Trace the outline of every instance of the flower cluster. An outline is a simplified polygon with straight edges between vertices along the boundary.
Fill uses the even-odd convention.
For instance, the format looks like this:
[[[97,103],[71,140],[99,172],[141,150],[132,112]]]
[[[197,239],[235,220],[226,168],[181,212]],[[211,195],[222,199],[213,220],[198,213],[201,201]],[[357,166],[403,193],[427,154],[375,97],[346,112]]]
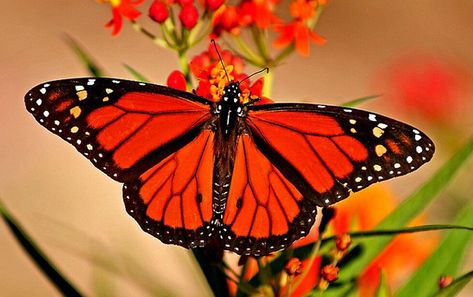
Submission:
[[[263,97],[262,93],[264,82],[264,78],[260,78],[251,84],[247,74],[243,73],[244,62],[240,57],[233,55],[229,50],[219,50],[214,44],[210,44],[208,50],[203,52],[192,59],[190,63],[190,71],[199,81],[196,90],[196,94],[213,101],[217,101],[222,96],[224,87],[231,81],[240,81],[240,87],[242,91],[241,102],[245,103],[253,99],[260,98],[260,102],[267,102],[269,99]],[[218,55],[217,50],[221,53],[222,62]],[[227,66],[223,70],[222,63]]]

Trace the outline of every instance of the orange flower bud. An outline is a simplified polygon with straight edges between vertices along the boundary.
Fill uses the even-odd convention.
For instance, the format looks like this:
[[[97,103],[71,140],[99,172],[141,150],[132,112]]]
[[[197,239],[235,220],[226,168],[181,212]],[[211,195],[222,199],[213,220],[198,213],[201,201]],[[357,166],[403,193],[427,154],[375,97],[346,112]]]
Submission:
[[[351,239],[349,235],[349,234],[346,233],[342,235],[338,237],[337,237],[335,242],[338,250],[343,252],[347,250],[349,247],[351,243]]]
[[[301,274],[302,270],[302,264],[300,260],[298,258],[294,257],[293,257],[286,263],[285,268],[284,268],[287,274],[292,276],[293,275],[297,275]]]
[[[339,268],[331,264],[324,266],[321,271],[321,277],[325,280],[329,282],[332,282],[338,279]]]
[[[441,276],[438,281],[438,285],[441,289],[446,287],[452,283],[453,282],[453,278],[452,277],[447,275],[448,276]]]

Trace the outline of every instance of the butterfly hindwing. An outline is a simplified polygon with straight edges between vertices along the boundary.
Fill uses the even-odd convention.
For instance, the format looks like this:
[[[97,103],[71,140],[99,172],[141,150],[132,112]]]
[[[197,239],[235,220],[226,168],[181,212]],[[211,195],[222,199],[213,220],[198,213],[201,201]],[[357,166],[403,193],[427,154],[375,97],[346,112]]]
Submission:
[[[347,197],[350,191],[358,191],[373,183],[409,173],[430,160],[434,152],[434,146],[431,140],[423,133],[408,125],[377,114],[350,108],[332,106],[305,104],[270,104],[266,105],[253,106],[248,113],[247,123],[258,146],[279,169],[301,189],[311,187],[314,191],[316,203],[320,206],[327,206]]]
[[[72,144],[98,168],[114,179],[120,181],[132,180],[154,163],[159,161],[197,136],[202,126],[209,117],[210,103],[203,99],[192,94],[156,85],[124,80],[101,78],[80,78],[55,81],[36,86],[25,97],[26,107],[43,126]]]
[[[203,130],[198,136],[189,143],[164,159],[142,174],[137,180],[125,183],[123,189],[123,194],[126,208],[128,212],[139,223],[143,230],[158,238],[165,243],[181,245],[187,248],[204,247],[215,228],[210,223],[212,216],[212,177],[214,156],[213,149],[214,133],[208,130]]]
[[[251,136],[243,133],[238,139],[235,160],[230,189],[223,218],[222,235],[225,248],[233,251],[239,254],[261,256],[288,246],[295,240],[303,236],[307,235],[315,219],[316,205],[310,199],[306,199],[303,195],[268,159],[256,146]]]

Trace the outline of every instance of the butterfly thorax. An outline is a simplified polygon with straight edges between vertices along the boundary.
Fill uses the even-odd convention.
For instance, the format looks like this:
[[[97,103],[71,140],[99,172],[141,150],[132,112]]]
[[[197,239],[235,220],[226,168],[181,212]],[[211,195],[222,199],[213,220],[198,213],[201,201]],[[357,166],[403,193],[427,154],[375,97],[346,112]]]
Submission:
[[[240,102],[241,90],[238,82],[232,82],[224,88],[221,100],[217,103],[215,113],[219,115],[220,128],[224,138],[228,139],[230,135],[235,128],[238,120],[238,117],[242,115],[244,105]]]

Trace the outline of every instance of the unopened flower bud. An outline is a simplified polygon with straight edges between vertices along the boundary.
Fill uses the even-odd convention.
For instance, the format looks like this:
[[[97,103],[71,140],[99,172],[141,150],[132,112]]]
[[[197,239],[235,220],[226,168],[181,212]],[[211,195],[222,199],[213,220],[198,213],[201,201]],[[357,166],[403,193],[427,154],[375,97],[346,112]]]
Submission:
[[[183,91],[186,91],[186,80],[184,74],[180,71],[176,70],[172,72],[171,72],[167,80],[167,85],[172,88]]]
[[[321,277],[325,280],[329,282],[333,282],[338,279],[339,268],[331,264],[324,266],[321,271]]]
[[[335,242],[338,250],[343,252],[347,250],[349,247],[351,243],[351,239],[349,235],[349,234],[346,233],[342,235],[338,237],[337,237]]]
[[[286,263],[285,268],[284,268],[287,274],[292,276],[293,275],[299,275],[302,271],[302,265],[301,261],[297,258],[293,257]]]
[[[446,287],[452,283],[453,282],[453,278],[452,277],[447,275],[448,276],[441,276],[438,281],[438,285],[440,289],[442,289]]]
[[[195,27],[199,18],[198,12],[195,6],[193,5],[187,5],[183,7],[182,8],[179,14],[179,18],[182,24],[186,29],[190,30]]]
[[[161,23],[159,24],[164,23],[169,16],[169,12],[167,7],[166,4],[161,1],[157,0],[155,0],[151,5],[149,9],[149,17],[156,22]]]

